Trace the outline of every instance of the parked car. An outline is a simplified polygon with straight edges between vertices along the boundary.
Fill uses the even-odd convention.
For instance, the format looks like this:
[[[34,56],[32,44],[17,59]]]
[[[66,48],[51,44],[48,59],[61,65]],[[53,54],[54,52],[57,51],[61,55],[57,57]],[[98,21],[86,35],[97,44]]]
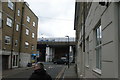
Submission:
[[[67,64],[68,62],[68,60],[64,59],[56,59],[58,60],[54,60],[53,63],[56,64]]]

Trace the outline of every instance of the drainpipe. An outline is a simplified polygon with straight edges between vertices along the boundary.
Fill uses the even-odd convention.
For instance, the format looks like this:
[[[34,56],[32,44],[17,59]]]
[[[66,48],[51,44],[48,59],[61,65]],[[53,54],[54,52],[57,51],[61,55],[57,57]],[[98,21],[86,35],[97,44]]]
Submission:
[[[13,50],[14,46],[14,33],[15,25],[15,21],[16,9],[16,2],[13,4],[15,4],[14,9],[14,14],[13,23],[13,27],[12,32],[13,30],[12,34],[11,43],[11,64],[10,69],[12,69],[12,65],[14,65],[12,63],[13,59],[12,61],[13,52],[14,48]]]
[[[84,17],[83,22],[83,76],[81,77],[85,77],[85,67],[84,69],[85,63],[85,21],[86,17],[85,10],[85,3],[84,1],[83,8],[83,15],[84,13],[83,19]]]
[[[20,55],[21,51],[22,39],[22,34],[23,30],[22,32],[23,28],[22,26],[23,22],[24,10],[25,1],[24,3],[23,1],[22,8],[21,21],[20,28],[19,41],[19,63],[18,67],[20,67],[20,60],[21,62]]]
[[[85,3],[84,1],[83,7],[84,11],[83,9],[84,14],[83,18],[84,16],[83,27],[83,52],[85,52]]]
[[[120,53],[120,36],[119,38],[120,34],[120,22],[119,24],[120,20],[120,1],[118,4],[118,53]],[[120,67],[119,69],[120,66],[118,66],[118,79],[120,79]],[[120,54],[118,54],[118,65],[120,65],[119,60],[120,62]]]

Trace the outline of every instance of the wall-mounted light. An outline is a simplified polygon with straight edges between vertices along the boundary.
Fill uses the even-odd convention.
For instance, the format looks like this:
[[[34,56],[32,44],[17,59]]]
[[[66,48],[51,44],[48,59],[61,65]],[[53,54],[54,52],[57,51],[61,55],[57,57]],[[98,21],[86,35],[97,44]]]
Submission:
[[[98,3],[102,6],[107,6],[108,8],[108,2],[102,1],[104,2],[100,2]]]

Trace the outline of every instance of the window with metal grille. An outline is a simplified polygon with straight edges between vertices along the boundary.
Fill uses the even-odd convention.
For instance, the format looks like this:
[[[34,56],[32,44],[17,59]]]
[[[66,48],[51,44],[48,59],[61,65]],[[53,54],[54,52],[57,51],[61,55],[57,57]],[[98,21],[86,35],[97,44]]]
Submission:
[[[5,36],[5,44],[10,44],[11,42],[11,37],[9,36]]]

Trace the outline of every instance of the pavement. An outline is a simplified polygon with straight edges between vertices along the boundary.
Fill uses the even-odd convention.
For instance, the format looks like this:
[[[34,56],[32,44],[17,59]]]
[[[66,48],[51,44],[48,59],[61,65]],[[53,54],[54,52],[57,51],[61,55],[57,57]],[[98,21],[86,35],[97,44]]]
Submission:
[[[75,80],[79,77],[77,77],[76,68],[75,64],[70,64],[70,65],[69,69],[68,66],[65,71],[63,76],[63,80],[71,80],[75,79]]]
[[[28,69],[31,69],[33,67],[24,67],[22,68],[17,68],[6,70],[2,72],[2,76],[3,78],[6,77],[16,74]]]
[[[66,65],[66,68],[65,68],[61,71],[63,76],[63,79],[61,80],[66,80],[66,79],[70,80],[71,79],[72,80],[77,78],[77,76],[75,64],[70,64],[70,65],[69,69]],[[33,67],[25,67],[23,68],[17,68],[3,71],[3,75],[2,73],[3,78],[8,76],[16,74],[28,69],[31,69]],[[58,78],[60,78],[59,75]],[[57,78],[57,80],[58,80],[58,79]]]

